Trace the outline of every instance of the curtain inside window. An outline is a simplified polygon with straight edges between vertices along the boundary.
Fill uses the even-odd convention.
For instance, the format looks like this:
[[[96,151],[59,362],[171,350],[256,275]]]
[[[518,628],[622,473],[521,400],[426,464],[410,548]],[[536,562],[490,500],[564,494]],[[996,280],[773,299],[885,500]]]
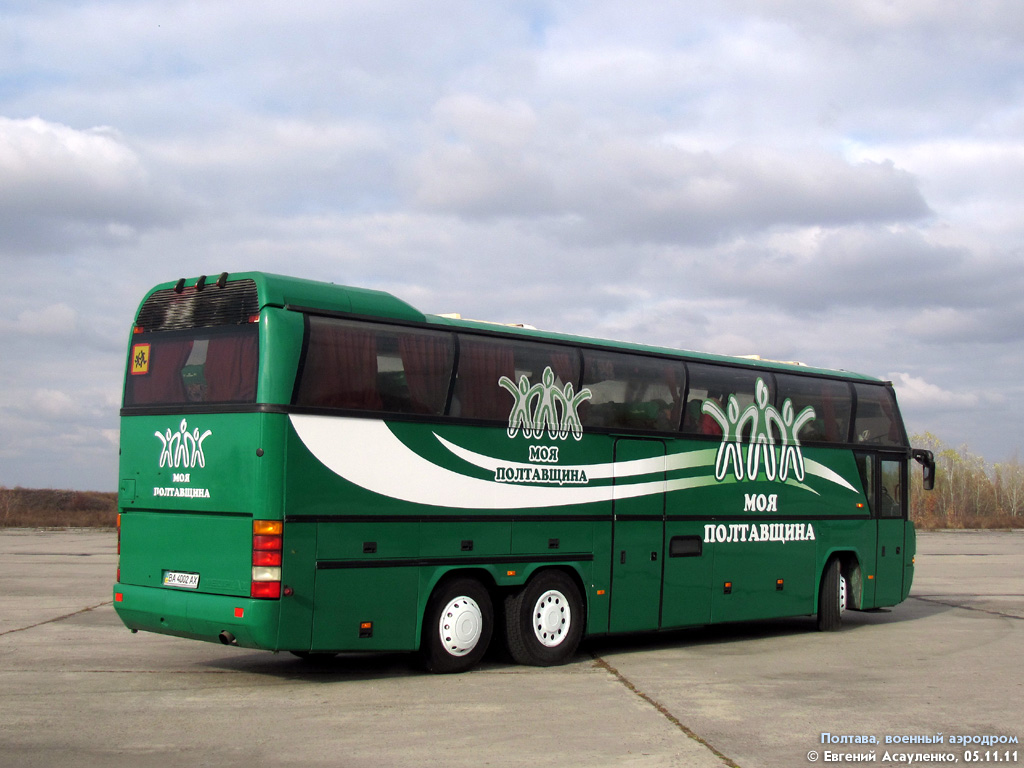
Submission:
[[[415,413],[439,415],[443,414],[446,403],[453,359],[453,349],[451,337],[447,335],[417,334],[404,333],[399,336],[399,351],[411,402],[411,410]]]
[[[461,336],[459,368],[456,390],[459,406],[459,415],[463,417],[493,420],[504,420],[508,418],[512,403],[498,383],[501,375],[515,381],[514,356],[511,346]]]
[[[346,326],[315,318],[310,321],[310,333],[305,362],[296,399],[296,404],[320,407],[381,410],[382,404],[377,385],[377,359],[375,339],[372,331]]]
[[[205,366],[205,375],[208,387],[206,398],[206,402],[254,402],[256,395],[258,351],[257,334],[247,334],[243,336],[218,336],[210,339]]]

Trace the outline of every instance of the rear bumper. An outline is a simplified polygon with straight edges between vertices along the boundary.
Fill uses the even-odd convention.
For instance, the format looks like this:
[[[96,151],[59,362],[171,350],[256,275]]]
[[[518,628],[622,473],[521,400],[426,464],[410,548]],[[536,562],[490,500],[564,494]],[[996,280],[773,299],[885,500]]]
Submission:
[[[280,600],[265,600],[190,592],[182,590],[136,586],[117,583],[113,587],[114,607],[122,622],[131,629],[220,643],[220,632],[230,632],[241,647],[277,650],[280,610]]]

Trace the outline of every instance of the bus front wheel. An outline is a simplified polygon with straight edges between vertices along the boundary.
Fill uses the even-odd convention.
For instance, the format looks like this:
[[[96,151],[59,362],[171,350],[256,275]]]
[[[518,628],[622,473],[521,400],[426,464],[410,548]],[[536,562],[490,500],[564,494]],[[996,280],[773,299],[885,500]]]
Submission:
[[[486,652],[493,632],[494,616],[490,594],[479,581],[469,578],[458,578],[438,586],[430,598],[424,617],[420,655],[422,663],[428,671],[438,673],[454,673],[466,671],[476,665]]]
[[[582,636],[584,627],[584,614],[582,600],[575,582],[562,571],[543,571],[535,576],[522,590],[506,598],[505,605],[506,631],[509,652],[518,663],[533,666],[550,666],[566,663],[574,654]]]
[[[824,570],[819,591],[817,619],[817,626],[820,631],[836,631],[842,626],[842,615],[846,606],[846,581],[842,574],[839,558],[834,558],[829,561]]]

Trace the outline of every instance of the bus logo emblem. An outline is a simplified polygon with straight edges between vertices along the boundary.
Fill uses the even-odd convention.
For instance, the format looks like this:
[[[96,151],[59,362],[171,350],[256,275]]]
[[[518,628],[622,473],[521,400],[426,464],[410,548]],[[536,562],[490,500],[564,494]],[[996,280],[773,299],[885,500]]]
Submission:
[[[802,482],[805,476],[805,466],[798,435],[805,424],[815,418],[814,408],[807,406],[795,415],[791,398],[784,401],[781,413],[769,403],[769,390],[763,379],[758,377],[755,388],[755,401],[741,411],[735,393],[729,396],[725,411],[713,400],[704,401],[702,411],[715,420],[723,432],[715,463],[715,476],[718,481],[724,480],[731,470],[736,480],[756,480],[762,469],[767,480],[785,482],[791,473],[796,480]],[[743,433],[749,429],[750,443],[744,446]],[[781,444],[776,443],[775,434],[781,436]]]
[[[501,376],[497,383],[509,392],[514,400],[509,417],[507,435],[513,439],[521,430],[523,435],[530,439],[542,439],[546,434],[548,438],[563,440],[570,434],[578,441],[582,439],[582,425],[578,412],[579,405],[593,397],[591,390],[586,387],[577,394],[571,381],[560,388],[555,383],[556,375],[550,365],[544,369],[541,383],[531,385],[526,376],[521,374],[518,385],[506,376]]]
[[[203,443],[212,433],[211,429],[201,433],[198,428],[193,428],[190,432],[186,418],[179,424],[179,431],[175,433],[169,428],[162,434],[159,430],[153,434],[161,441],[161,449],[158,467],[179,468],[205,467],[205,456],[203,450]]]

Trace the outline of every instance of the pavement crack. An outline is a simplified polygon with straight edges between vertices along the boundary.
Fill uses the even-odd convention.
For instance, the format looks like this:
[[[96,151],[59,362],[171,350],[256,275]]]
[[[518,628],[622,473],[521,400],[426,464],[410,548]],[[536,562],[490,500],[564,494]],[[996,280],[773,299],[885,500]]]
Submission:
[[[685,725],[666,707],[648,694],[642,691],[631,681],[616,668],[612,666],[600,656],[594,655],[595,666],[603,669],[611,675],[628,690],[653,708],[685,735],[703,746],[721,760],[728,768],[740,768],[740,766],[716,748]]]
[[[91,606],[63,615],[44,620],[24,627],[20,627],[0,632],[0,637],[18,632],[24,631],[48,624],[57,622],[85,613],[89,612],[97,608],[112,604],[113,600],[108,600],[95,605]]]

